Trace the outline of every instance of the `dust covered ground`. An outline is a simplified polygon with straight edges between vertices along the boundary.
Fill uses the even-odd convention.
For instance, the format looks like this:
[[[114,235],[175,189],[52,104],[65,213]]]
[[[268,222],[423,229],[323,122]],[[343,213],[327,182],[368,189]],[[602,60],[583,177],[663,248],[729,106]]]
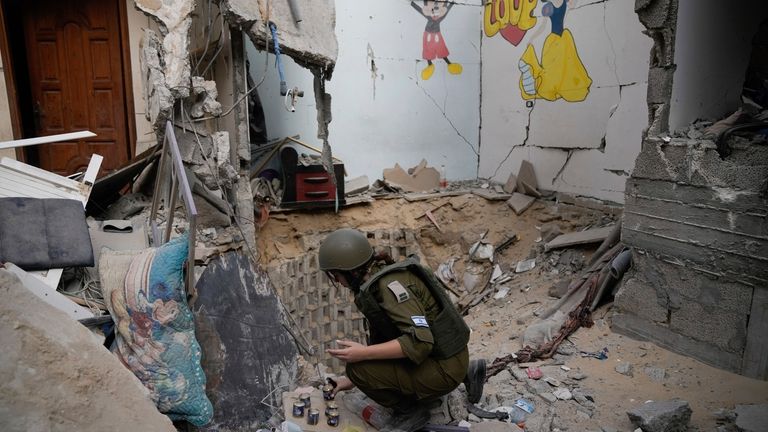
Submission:
[[[497,246],[514,234],[519,240],[494,258],[504,272],[511,271],[512,279],[502,285],[509,290],[505,297],[495,298],[496,290],[470,308],[465,318],[473,332],[470,342],[471,357],[493,360],[519,350],[523,331],[537,319],[535,315],[558,301],[549,295],[550,288],[558,282],[576,276],[598,245],[544,253],[541,236],[555,227],[564,233],[611,223],[618,217],[552,201],[540,200],[519,217],[502,201],[492,201],[470,194],[410,203],[402,198],[379,199],[372,203],[342,209],[338,215],[329,210],[306,212],[274,213],[257,235],[259,258],[263,266],[274,260],[294,257],[306,252],[303,236],[326,233],[341,227],[352,227],[364,230],[394,228],[414,230],[426,263],[434,270],[451,258],[456,259],[453,269],[457,280],[454,291],[461,295],[465,272],[490,271],[491,265],[469,262],[468,248],[486,232],[485,239]],[[658,347],[652,343],[638,341],[613,333],[610,328],[611,306],[609,302],[599,307],[592,316],[596,324],[589,328],[580,328],[563,343],[554,358],[539,362],[544,375],[554,378],[574,395],[574,399],[548,402],[538,394],[558,389],[542,381],[524,378],[525,371],[512,364],[498,375],[490,378],[479,406],[487,410],[509,405],[521,396],[533,402],[536,410],[526,421],[526,430],[533,431],[633,431],[626,411],[650,400],[682,399],[688,401],[693,411],[689,430],[713,431],[717,428],[716,412],[721,409],[733,409],[736,404],[759,404],[768,402],[768,383],[726,372]],[[528,272],[513,274],[516,262],[536,257],[537,266]],[[597,352],[605,348],[609,357],[603,360],[582,356],[581,352]],[[440,231],[423,213],[431,209]],[[631,369],[623,374],[614,369],[628,363]]]

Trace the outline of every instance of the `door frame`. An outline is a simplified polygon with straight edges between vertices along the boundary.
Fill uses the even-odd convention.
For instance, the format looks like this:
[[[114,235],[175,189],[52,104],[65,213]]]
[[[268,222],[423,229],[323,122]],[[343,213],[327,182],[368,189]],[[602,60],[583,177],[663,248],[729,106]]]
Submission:
[[[135,157],[137,136],[132,76],[128,19],[127,7],[129,2],[133,4],[133,0],[115,0],[118,4],[118,15],[121,56],[125,110],[126,143],[128,147],[127,151],[128,161]],[[6,26],[5,11],[5,0],[0,0],[0,53],[5,80],[13,135],[13,139],[28,138],[23,136],[23,129],[21,121],[21,112],[18,101],[18,91],[14,74],[13,59],[11,53]],[[24,162],[27,160],[25,148],[18,146],[15,150],[17,160]]]

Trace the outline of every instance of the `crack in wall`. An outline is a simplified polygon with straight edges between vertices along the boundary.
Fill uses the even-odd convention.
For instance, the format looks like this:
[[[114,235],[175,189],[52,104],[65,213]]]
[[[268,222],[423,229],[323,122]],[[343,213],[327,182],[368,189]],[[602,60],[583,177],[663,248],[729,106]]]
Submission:
[[[484,35],[484,31],[480,29],[479,36],[480,43],[479,54],[480,61],[479,64],[479,93],[478,113],[479,117],[478,128],[478,154],[481,150],[482,142],[482,125],[483,113],[482,109],[483,105],[483,73],[482,50]],[[476,167],[476,172],[475,176],[479,178],[480,172],[480,165],[481,159],[478,155]]]
[[[580,5],[572,8],[571,10],[577,10],[585,7],[594,5],[599,4],[605,3],[609,0],[599,0],[597,1],[596,1]]]
[[[522,144],[513,145],[510,149],[508,153],[505,157],[499,164],[491,177],[491,178],[495,178],[499,171],[503,165],[509,158],[514,150],[519,147],[525,147],[530,137],[530,129],[532,113],[535,107],[535,102],[528,111],[528,119],[527,123],[525,127],[525,137]]]
[[[575,150],[570,150],[572,151],[569,151],[565,161],[554,177],[552,179],[550,184],[554,185],[559,176],[560,177],[561,177],[566,167],[570,161],[573,154]],[[565,182],[564,178],[562,182]]]
[[[453,122],[448,116],[445,109],[441,108],[437,101],[435,100],[433,96],[428,93],[426,89],[419,84],[418,81],[414,81],[413,78],[410,78],[415,84],[429,99],[435,106],[458,136],[466,143],[475,155],[479,158],[479,152],[458,129]]]
[[[622,176],[626,177],[630,176],[630,173],[625,170],[613,169],[606,169],[604,168],[603,170],[610,173],[620,176]]]
[[[376,93],[376,81],[378,77],[378,69],[375,63],[375,59],[374,52],[369,42],[367,45],[367,56],[366,63],[370,63],[371,76],[373,89],[373,98],[375,101]]]

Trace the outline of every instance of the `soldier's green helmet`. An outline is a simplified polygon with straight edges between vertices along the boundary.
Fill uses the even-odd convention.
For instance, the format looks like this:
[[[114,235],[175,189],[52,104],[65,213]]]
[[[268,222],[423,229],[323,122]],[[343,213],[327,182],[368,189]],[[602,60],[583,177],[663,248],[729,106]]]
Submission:
[[[319,250],[319,266],[322,271],[337,270],[347,271],[355,269],[361,266],[369,261],[373,255],[374,251],[363,233],[357,230],[348,228],[339,229],[328,235],[321,244]]]

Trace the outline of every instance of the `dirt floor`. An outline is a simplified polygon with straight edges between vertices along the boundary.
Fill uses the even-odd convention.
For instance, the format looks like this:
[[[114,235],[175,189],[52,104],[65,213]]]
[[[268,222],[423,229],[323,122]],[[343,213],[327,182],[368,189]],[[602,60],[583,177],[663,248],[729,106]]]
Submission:
[[[536,257],[537,265],[533,270],[512,275],[512,279],[504,285],[510,292],[502,298],[489,297],[470,309],[465,319],[473,331],[470,343],[471,357],[493,360],[519,350],[523,331],[537,319],[535,315],[558,300],[549,296],[549,289],[559,281],[568,279],[578,273],[597,245],[544,254],[542,237],[556,225],[564,233],[592,226],[603,226],[614,221],[617,216],[541,199],[519,217],[502,201],[492,201],[470,194],[427,201],[409,202],[402,198],[378,199],[374,203],[345,208],[338,214],[328,211],[273,213],[258,235],[261,264],[266,265],[270,260],[293,257],[305,252],[302,236],[329,232],[340,227],[353,227],[365,230],[388,228],[408,228],[414,230],[427,263],[433,268],[453,257],[457,259],[454,267],[459,295],[465,270],[476,269],[479,264],[468,262],[468,248],[487,230],[486,239],[495,246],[516,233],[519,240],[496,257],[496,262],[506,273],[522,260]],[[669,352],[651,343],[638,341],[613,333],[610,328],[611,306],[608,302],[593,313],[595,325],[590,328],[581,328],[568,338],[555,358],[541,364],[556,363],[541,369],[571,390],[577,388],[594,399],[594,406],[584,407],[572,400],[549,403],[537,395],[529,380],[519,381],[506,375],[501,379],[490,378],[481,407],[493,410],[516,396],[530,398],[540,416],[536,430],[598,431],[602,430],[633,431],[625,411],[650,400],[682,399],[688,401],[692,409],[691,430],[711,431],[716,429],[715,412],[720,409],[733,409],[736,404],[768,403],[768,382],[754,380],[716,369],[689,358]],[[580,351],[597,352],[605,348],[609,351],[606,360],[580,356]],[[627,362],[632,365],[631,376],[618,373],[615,366]],[[440,230],[423,215],[431,209]],[[491,267],[489,263],[482,268],[488,273]]]

